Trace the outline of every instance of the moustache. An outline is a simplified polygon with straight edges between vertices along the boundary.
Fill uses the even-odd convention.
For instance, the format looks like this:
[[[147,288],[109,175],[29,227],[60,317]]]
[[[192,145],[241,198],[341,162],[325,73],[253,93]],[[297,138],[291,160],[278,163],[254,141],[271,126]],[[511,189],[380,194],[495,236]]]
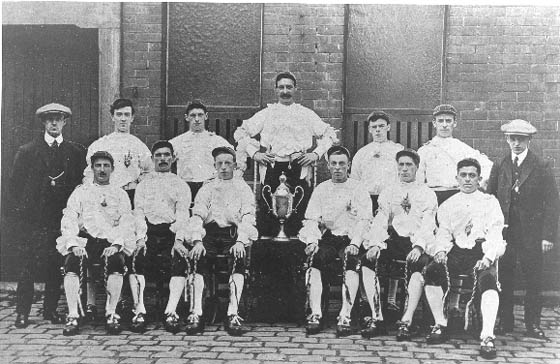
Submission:
[[[167,166],[170,165],[166,162],[160,162],[159,165],[162,166]]]
[[[280,96],[282,98],[291,98],[292,96],[291,94],[281,93]]]

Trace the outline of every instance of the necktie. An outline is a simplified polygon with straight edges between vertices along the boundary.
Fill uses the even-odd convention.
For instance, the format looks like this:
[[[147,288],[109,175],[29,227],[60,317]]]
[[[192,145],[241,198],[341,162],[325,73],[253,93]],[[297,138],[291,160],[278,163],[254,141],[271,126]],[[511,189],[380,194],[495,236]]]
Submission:
[[[56,139],[55,139],[53,143],[51,144],[51,148],[55,149],[58,148],[59,145]]]
[[[514,162],[514,167],[517,168],[519,167],[519,162],[518,164],[519,160],[519,159],[516,155],[513,162]]]

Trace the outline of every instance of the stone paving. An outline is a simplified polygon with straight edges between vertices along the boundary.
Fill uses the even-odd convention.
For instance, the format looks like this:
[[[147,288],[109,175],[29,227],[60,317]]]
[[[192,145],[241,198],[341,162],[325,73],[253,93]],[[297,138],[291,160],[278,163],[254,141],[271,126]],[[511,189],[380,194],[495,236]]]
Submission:
[[[393,334],[366,340],[357,335],[341,338],[335,338],[334,326],[320,334],[307,338],[303,327],[293,324],[247,324],[253,330],[241,337],[229,337],[220,326],[207,326],[203,335],[187,337],[184,333],[170,334],[163,330],[160,323],[151,323],[146,334],[134,334],[126,330],[117,336],[109,336],[105,334],[102,323],[82,326],[80,335],[69,338],[62,335],[62,325],[53,325],[41,319],[38,310],[41,304],[35,303],[30,317],[31,323],[27,329],[14,329],[13,324],[15,317],[13,294],[1,293],[0,298],[0,363],[82,363],[103,364],[108,363],[154,364],[204,363],[231,364],[320,363],[324,362],[343,363],[400,363],[404,364],[455,363],[560,363],[560,307],[544,308],[542,326],[551,341],[545,342],[524,337],[521,329],[521,307],[516,306],[517,328],[513,335],[497,336],[498,358],[487,361],[478,356],[478,340],[467,334],[457,335],[446,344],[427,346],[421,336],[410,342],[396,342]]]

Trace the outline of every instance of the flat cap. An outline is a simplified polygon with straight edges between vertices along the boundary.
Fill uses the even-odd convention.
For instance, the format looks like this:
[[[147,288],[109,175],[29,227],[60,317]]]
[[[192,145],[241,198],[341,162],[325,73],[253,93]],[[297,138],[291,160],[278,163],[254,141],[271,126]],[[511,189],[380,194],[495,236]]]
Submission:
[[[235,152],[232,148],[228,147],[218,147],[212,150],[212,155],[215,159],[218,155],[225,154],[229,154],[233,156],[235,160]]]
[[[400,157],[404,156],[408,156],[412,159],[416,166],[419,166],[420,158],[419,154],[414,150],[409,148],[407,148],[397,152],[395,160],[398,161]]]
[[[329,158],[332,154],[336,153],[337,154],[342,154],[347,156],[349,160],[351,159],[349,150],[348,149],[344,147],[339,145],[337,145],[330,147],[327,151],[327,158]]]
[[[454,106],[453,106],[449,104],[441,104],[437,106],[436,106],[433,111],[433,115],[434,117],[440,114],[450,114],[454,116],[456,116],[457,115],[457,111]]]
[[[111,161],[111,165],[115,166],[114,165],[114,160],[112,156],[109,152],[105,151],[96,151],[90,158],[91,165],[93,166],[93,165],[97,159],[107,159]]]
[[[72,115],[71,109],[61,104],[55,103],[50,103],[41,107],[36,110],[36,116],[39,116],[43,114],[54,113],[64,113],[69,116]]]
[[[501,130],[507,135],[519,135],[530,136],[536,133],[537,129],[527,121],[519,119],[515,119],[501,126]]]

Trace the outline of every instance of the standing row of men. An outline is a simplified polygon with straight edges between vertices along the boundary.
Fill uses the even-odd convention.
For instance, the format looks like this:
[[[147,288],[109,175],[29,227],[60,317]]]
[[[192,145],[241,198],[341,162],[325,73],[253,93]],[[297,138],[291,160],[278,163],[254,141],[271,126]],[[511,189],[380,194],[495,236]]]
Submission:
[[[301,216],[294,218],[286,230],[308,244],[307,253],[314,257],[309,273],[311,314],[308,326],[312,332],[321,325],[315,296],[322,264],[336,256],[339,246],[350,244],[344,249],[346,258],[345,295],[352,297],[356,289],[357,268],[361,267],[364,280],[375,281],[375,261],[385,259],[382,250],[393,251],[389,256],[405,256],[412,264],[408,301],[414,301],[413,290],[426,283],[418,275],[427,265],[425,256],[435,211],[430,192],[435,192],[438,205],[464,188],[488,184],[488,192],[497,195],[506,218],[508,247],[502,268],[513,272],[517,257],[521,257],[523,271],[533,283],[527,293],[533,303],[526,306],[526,323],[529,335],[540,337],[540,273],[528,267],[542,260],[542,252],[550,250],[555,237],[558,217],[558,196],[550,168],[527,148],[535,128],[525,121],[516,120],[502,127],[512,151],[512,156],[493,166],[485,156],[453,137],[457,113],[451,105],[436,106],[433,114],[436,136],[416,153],[388,140],[390,116],[382,112],[373,112],[367,120],[374,140],[354,156],[351,178],[361,182],[354,186],[347,183],[350,155],[344,148],[330,148],[336,140],[335,131],[312,111],[294,102],[296,79],[291,73],[282,73],[275,78],[278,100],[243,123],[236,131],[237,153],[232,153],[227,141],[206,131],[207,110],[203,104],[192,103],[186,110],[190,131],[151,151],[129,132],[135,111],[130,100],[119,99],[110,107],[116,131],[92,143],[86,159],[80,146],[62,139],[61,130],[72,111],[62,105],[50,104],[36,111],[46,127],[44,139],[24,146],[18,151],[14,168],[14,196],[23,221],[35,224],[41,235],[29,240],[37,243],[23,253],[28,262],[46,261],[35,257],[50,256],[56,261],[52,243],[58,234],[62,209],[73,189],[80,183],[83,169],[87,184],[102,185],[103,179],[115,169],[110,183],[125,190],[145,216],[135,219],[136,231],[143,218],[147,224],[145,237],[140,233],[131,246],[132,256],[130,281],[135,301],[135,323],[142,327],[145,311],[140,294],[146,282],[142,279],[142,252],[150,251],[150,234],[172,234],[184,243],[188,234],[199,237],[189,252],[174,242],[172,251],[181,257],[200,258],[206,250],[201,227],[218,242],[221,236],[235,240],[229,249],[236,257],[243,257],[245,245],[257,235],[250,227],[250,213],[227,212],[232,203],[216,196],[241,187],[219,183],[206,199],[206,209],[197,210],[196,198],[191,221],[181,223],[179,216],[189,195],[179,181],[187,181],[193,195],[211,175],[208,170],[218,169],[216,182],[226,180],[238,159],[243,170],[248,156],[259,163],[262,181],[275,189],[280,175],[285,174],[291,187],[302,186],[309,197],[313,164],[327,152],[332,178],[329,185],[320,185],[313,194],[301,232]],[[92,216],[87,222],[78,220],[77,227],[90,235],[72,239],[82,245],[68,245],[63,253],[71,252],[78,258],[88,253],[83,244],[93,238],[110,242],[108,231],[94,237],[97,224],[110,226],[111,216],[117,209],[110,209],[108,216]],[[26,326],[33,292],[32,264],[28,264],[18,286],[18,326]],[[60,282],[55,263],[47,263],[52,272],[48,275],[44,313],[45,318],[57,323],[56,304]],[[163,177],[145,179],[149,191],[134,199],[141,177],[156,167],[156,175],[169,167],[174,157],[178,158],[178,174],[182,179]],[[452,232],[451,244],[461,249],[481,249],[485,255],[489,244],[467,238],[463,241]],[[179,300],[185,269],[180,267],[171,283],[170,305]],[[502,328],[507,331],[513,327],[512,300],[502,300]],[[200,329],[200,306],[195,298],[188,323],[195,331]],[[126,250],[124,238],[104,249],[102,255],[108,258]],[[398,205],[393,199],[407,188],[413,174],[425,191],[407,191]],[[371,300],[372,315],[365,333],[371,336],[380,313]],[[276,226],[259,217],[259,232],[263,235],[274,234]],[[235,266],[229,285],[242,287],[242,267]],[[340,326],[344,333],[352,300],[342,307]],[[194,274],[189,282],[195,293],[201,291],[201,274]],[[512,294],[512,273],[503,281],[504,297]],[[487,270],[500,254],[496,253],[476,264]],[[166,320],[171,328],[176,324],[174,308],[168,306]],[[117,319],[110,299],[107,306],[108,326]],[[108,194],[101,193],[97,209],[109,208]],[[374,228],[365,228],[365,222],[377,211]],[[376,284],[368,284],[368,300],[375,297]],[[457,163],[467,157],[476,161],[457,169]],[[474,224],[469,219],[464,234],[470,237]],[[343,222],[357,217],[360,222],[353,228]],[[434,263],[445,264],[445,257],[434,253]],[[119,287],[118,279],[107,279],[107,291],[110,286]],[[422,206],[420,217],[409,218],[418,206]],[[76,290],[75,278],[68,278],[70,290]],[[110,276],[124,269],[114,263]],[[66,265],[67,278],[76,263]],[[393,206],[400,206],[404,214],[392,212]],[[175,216],[166,211],[174,202]],[[157,207],[154,211],[144,211],[142,206]],[[407,325],[398,329],[406,338]],[[365,258],[353,259],[366,249]],[[336,213],[342,205],[345,211],[342,216]],[[426,289],[427,296],[440,294]],[[418,195],[419,200],[411,203],[412,195]],[[166,190],[167,198],[161,198],[161,190]],[[389,298],[396,288],[389,286]],[[106,155],[95,155],[99,151],[110,152]],[[329,248],[321,249],[324,239]],[[248,220],[242,230],[244,215]],[[312,151],[313,138],[318,141]],[[213,155],[212,150],[225,152]],[[91,228],[81,229],[91,222]],[[454,252],[450,245],[445,251]],[[229,313],[235,312],[234,303]]]

